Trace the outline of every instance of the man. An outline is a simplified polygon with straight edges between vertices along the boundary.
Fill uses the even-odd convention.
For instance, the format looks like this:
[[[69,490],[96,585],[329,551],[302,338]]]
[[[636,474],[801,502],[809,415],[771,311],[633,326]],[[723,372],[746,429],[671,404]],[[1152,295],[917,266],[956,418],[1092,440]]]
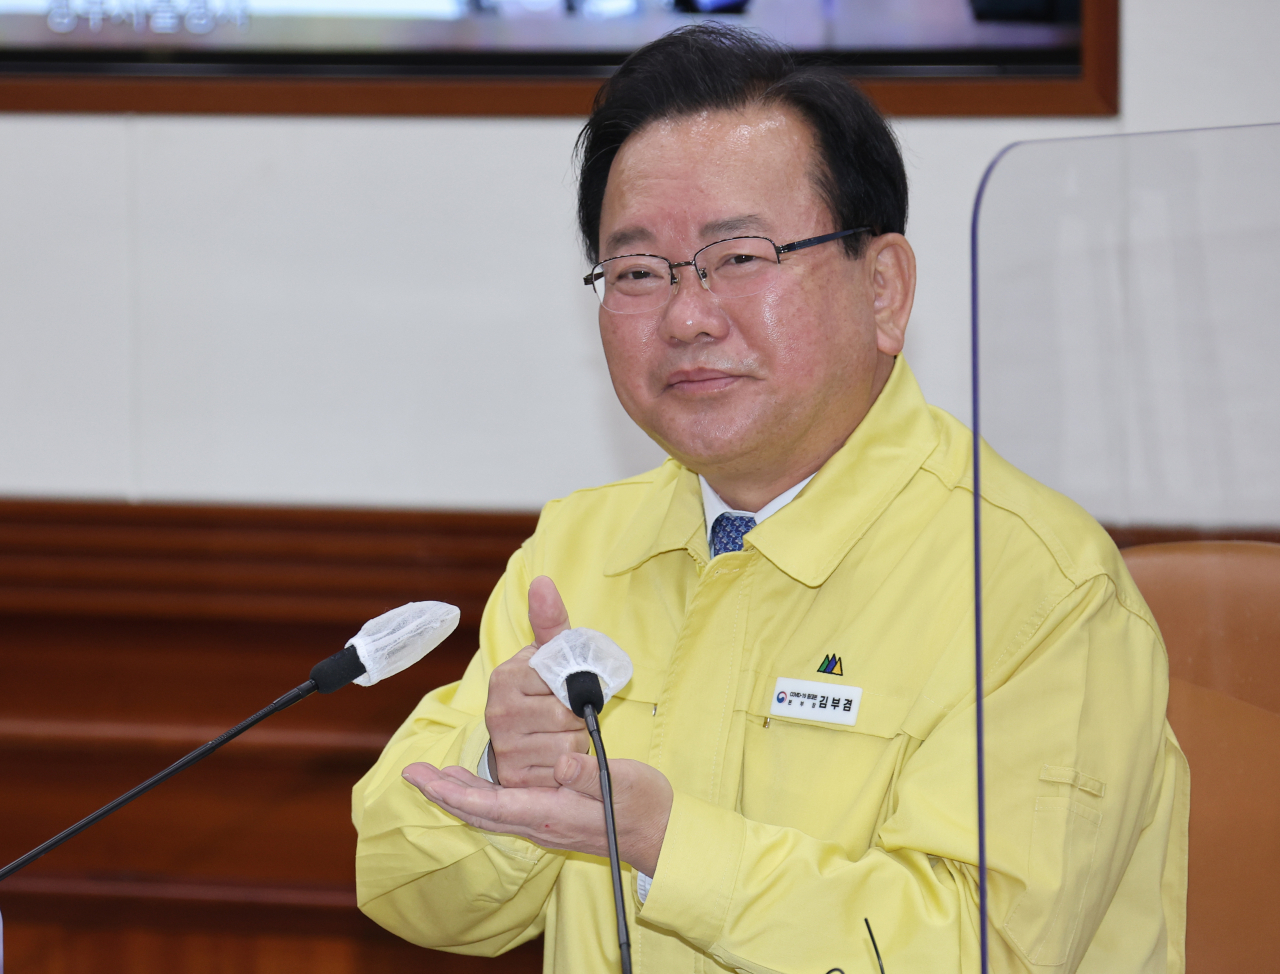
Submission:
[[[667,36],[634,55],[609,83],[582,135],[579,216],[601,302],[600,330],[615,390],[630,416],[672,456],[657,471],[550,503],[487,605],[478,652],[461,682],[428,694],[354,792],[360,907],[388,929],[422,945],[492,955],[543,933],[548,972],[617,971],[618,955],[597,774],[584,729],[526,664],[535,649],[571,624],[607,632],[633,657],[635,677],[603,710],[637,972],[877,970],[862,918],[869,918],[890,974],[979,969],[971,567],[971,439],[962,424],[925,404],[901,354],[916,268],[905,237],[906,179],[893,137],[866,100],[840,78],[796,69],[786,53],[731,28],[703,25]],[[1081,510],[987,454],[983,463],[991,966],[998,971],[1180,972],[1182,965],[1187,799],[1186,766],[1164,719],[1167,662],[1153,621],[1105,533]],[[822,709],[787,710],[788,689],[816,686]]]

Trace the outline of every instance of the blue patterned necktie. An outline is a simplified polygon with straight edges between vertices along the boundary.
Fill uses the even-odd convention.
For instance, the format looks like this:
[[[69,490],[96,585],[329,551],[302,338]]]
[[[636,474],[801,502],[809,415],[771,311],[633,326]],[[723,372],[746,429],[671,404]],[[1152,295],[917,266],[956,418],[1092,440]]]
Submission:
[[[718,516],[713,524],[711,534],[711,552],[714,557],[726,552],[740,551],[743,547],[743,536],[757,525],[755,517],[723,513]]]

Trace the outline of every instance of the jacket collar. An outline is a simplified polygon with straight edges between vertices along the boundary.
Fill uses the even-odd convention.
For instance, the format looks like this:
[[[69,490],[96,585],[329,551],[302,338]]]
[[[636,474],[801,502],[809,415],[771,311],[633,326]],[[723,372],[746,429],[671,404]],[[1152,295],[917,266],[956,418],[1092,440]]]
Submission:
[[[796,498],[745,536],[744,546],[755,547],[779,569],[808,587],[821,586],[852,548],[912,478],[940,442],[938,430],[917,383],[904,358],[899,356],[884,389],[866,416],[840,450],[832,456]],[[700,565],[709,561],[698,476],[671,459],[658,470],[652,487],[606,561],[606,574],[615,575],[630,571],[659,554],[684,548]]]
[[[606,560],[605,573],[610,576],[622,574],[635,569],[656,555],[684,548],[702,565],[711,559],[705,531],[700,484],[696,474],[669,457],[658,470],[652,485]]]

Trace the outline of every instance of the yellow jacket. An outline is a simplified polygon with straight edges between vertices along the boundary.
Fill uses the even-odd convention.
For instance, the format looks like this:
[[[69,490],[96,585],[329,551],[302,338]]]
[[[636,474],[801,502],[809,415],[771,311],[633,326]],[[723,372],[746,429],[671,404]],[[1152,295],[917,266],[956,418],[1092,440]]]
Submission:
[[[610,756],[641,759],[664,771],[676,792],[664,846],[646,902],[629,897],[635,971],[656,974],[732,970],[805,974],[877,970],[862,918],[869,917],[889,974],[978,972],[970,434],[955,418],[927,406],[901,358],[878,402],[847,442],[792,502],[747,535],[744,549],[710,561],[697,476],[672,460],[644,475],[547,504],[535,534],[513,557],[484,614],[480,648],[461,681],[427,695],[354,790],[359,903],[368,916],[411,942],[491,956],[545,932],[545,970],[577,974],[619,970],[608,862],[470,828],[437,809],[398,775],[414,760],[475,768],[488,739],[482,716],[490,670],[532,640],[525,597],[531,578],[547,573],[564,594],[572,623],[609,633],[635,660],[635,677],[603,711],[601,723]],[[1183,967],[1188,781],[1186,763],[1165,720],[1167,662],[1157,627],[1108,536],[1075,504],[1030,480],[987,450],[983,462],[989,875],[993,971],[1181,972]],[[770,713],[780,676],[863,691],[853,726]]]

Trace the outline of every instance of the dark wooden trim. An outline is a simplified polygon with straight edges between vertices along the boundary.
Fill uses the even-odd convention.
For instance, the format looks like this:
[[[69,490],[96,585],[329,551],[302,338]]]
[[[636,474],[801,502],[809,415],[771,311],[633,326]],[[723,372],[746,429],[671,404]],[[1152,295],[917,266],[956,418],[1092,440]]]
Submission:
[[[1103,110],[1095,114],[1114,115],[1120,111],[1120,59],[1121,49],[1120,0],[1086,0],[1082,5],[1082,79]]]
[[[9,889],[18,877],[0,884],[0,907],[4,912],[13,971],[21,959],[23,974],[62,974],[67,971],[129,970],[131,974],[170,974],[217,969],[277,971],[312,970],[306,963],[319,952],[329,961],[323,969],[368,972],[429,971],[433,974],[533,974],[542,970],[543,941],[539,937],[493,960],[422,949],[383,930],[351,906],[343,908],[253,901],[238,902],[160,897],[142,887],[133,895],[103,895],[100,890]],[[317,938],[324,946],[318,951],[295,938]],[[140,942],[151,950],[137,950]]]
[[[360,971],[430,971],[434,974],[477,974],[482,971],[529,974],[542,970],[542,941],[540,937],[492,961],[421,949],[380,928],[357,910],[354,889],[302,888],[67,877],[30,877],[21,873],[0,884],[0,905],[11,934],[24,923],[61,924],[69,937],[86,928],[121,930],[151,927],[175,934],[206,931],[215,935],[233,931],[239,935],[301,935],[353,941],[362,947]],[[143,970],[179,974],[185,968],[146,966]]]
[[[0,500],[0,614],[244,622],[325,623],[355,625],[402,602],[431,598],[461,606],[464,626],[476,627],[485,602],[510,553],[535,529],[537,517],[534,513],[402,511],[25,500]],[[1212,529],[1139,525],[1107,528],[1120,547],[1165,541],[1222,539],[1280,541],[1280,529],[1260,528]]]
[[[1207,529],[1190,526],[1165,526],[1136,525],[1132,526],[1104,526],[1120,549],[1141,545],[1193,541],[1257,541],[1273,543],[1280,543],[1280,527],[1252,527]]]
[[[203,764],[175,778],[0,885],[9,944],[35,974],[66,970],[67,956],[112,956],[126,930],[147,940],[167,966],[138,968],[141,974],[203,969],[190,952],[215,949],[250,959],[265,948],[254,937],[319,938],[352,956],[353,971],[430,969],[445,974],[540,970],[541,943],[530,943],[492,962],[422,950],[381,930],[358,911],[351,869],[350,790],[422,694],[461,675],[475,647],[480,614],[509,557],[537,525],[534,513],[401,511],[23,500],[0,500],[0,664],[15,689],[0,700],[0,843],[5,863],[221,732],[304,678],[313,662],[332,652],[370,615],[412,599],[441,599],[463,608],[462,626],[437,652],[394,680],[310,699],[233,741]]]
[[[48,895],[140,900],[166,900],[199,903],[236,903],[321,909],[346,910],[356,908],[356,896],[353,888],[251,886],[231,884],[109,879],[69,876],[44,876],[19,874],[5,881],[2,888],[5,892],[32,895]]]
[[[0,500],[0,615],[94,616],[111,618],[355,624],[402,602],[431,598],[461,606],[464,626],[476,627],[485,602],[510,553],[535,529],[536,513],[404,511],[23,500]],[[1280,542],[1280,528],[1250,527],[1208,530],[1194,526],[1108,526],[1118,546],[1188,540],[1258,540]]]
[[[23,872],[0,883],[0,904],[6,921],[64,925],[70,928],[89,926],[148,926],[217,931],[232,929],[239,933],[287,933],[309,935],[391,937],[357,911],[354,888],[299,888],[168,881],[99,879],[93,877],[29,875]]]
[[[1081,74],[1077,79],[1009,79],[861,80],[861,86],[886,115],[901,116],[1109,116],[1119,112],[1119,0],[1082,0]]]
[[[129,750],[170,752],[176,749],[193,749],[217,737],[228,728],[214,725],[164,724],[146,722],[94,721],[0,717],[0,750],[113,751]],[[290,760],[316,755],[350,754],[370,764],[386,744],[388,736],[382,733],[260,726],[245,733],[227,753],[265,755]]]
[[[302,678],[311,662],[332,650],[369,614],[413,598],[440,598],[464,606],[466,633],[393,682],[310,700],[234,742],[207,761],[0,886],[0,906],[12,928],[54,924],[71,939],[90,929],[208,930],[215,937],[260,932],[348,938],[372,953],[366,969],[535,971],[540,967],[540,944],[527,945],[481,969],[468,959],[419,951],[379,930],[354,908],[348,790],[423,692],[461,673],[472,651],[481,607],[511,553],[536,526],[534,513],[397,511],[6,500],[0,508],[0,663],[25,693],[6,696],[0,717],[0,759],[9,787],[0,803],[0,832],[7,859],[16,856],[221,731]],[[1280,541],[1280,528],[1207,530],[1130,525],[1108,529],[1119,545],[1220,538]],[[210,879],[208,862],[189,864],[193,846],[214,848],[218,877]],[[287,817],[275,814],[279,801],[293,802]]]
[[[565,79],[477,80],[450,78],[426,78],[409,80],[301,78],[173,78],[16,76],[0,79],[0,112],[133,112],[157,114],[188,114],[374,116],[586,116],[600,82],[593,80]]]
[[[0,77],[0,112],[128,112],[176,114],[441,116],[586,116],[600,83],[597,79],[533,78],[515,80],[444,78],[396,79],[274,78],[171,78],[39,76]],[[1119,48],[1119,0],[1082,0],[1082,69],[1078,79],[1000,79],[955,77],[932,80],[862,79],[864,88],[886,114],[902,116],[993,116],[1114,115],[1118,110]]]
[[[463,626],[476,626],[485,601],[511,552],[534,530],[536,514],[486,512],[422,512],[0,500],[0,613],[244,621],[359,623],[398,604],[423,598],[451,602],[463,610]]]

